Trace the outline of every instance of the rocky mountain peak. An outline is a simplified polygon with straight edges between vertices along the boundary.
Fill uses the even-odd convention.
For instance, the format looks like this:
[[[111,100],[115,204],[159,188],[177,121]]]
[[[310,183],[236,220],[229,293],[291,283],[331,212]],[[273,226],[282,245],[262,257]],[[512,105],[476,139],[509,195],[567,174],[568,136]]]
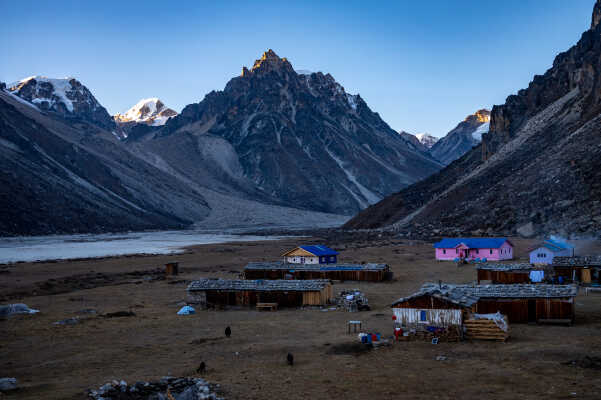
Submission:
[[[7,86],[7,90],[34,105],[42,111],[55,113],[67,118],[73,118],[87,121],[106,129],[114,129],[116,125],[106,110],[83,84],[73,77],[58,79],[41,76],[32,76],[11,84]]]
[[[189,140],[182,132],[190,133],[204,140],[220,141],[219,146],[227,147],[231,158],[220,158],[229,171],[237,171],[234,179],[241,179],[270,201],[276,201],[299,208],[348,215],[378,201],[384,196],[437,171],[442,165],[427,154],[419,142],[414,145],[391,129],[376,112],[371,111],[360,95],[351,95],[328,73],[297,74],[289,61],[269,49],[256,61],[251,69],[243,68],[242,75],[231,79],[223,90],[209,93],[202,102],[186,106],[179,115],[171,120],[155,135],[164,137],[166,141]]]
[[[254,72],[265,73],[273,71],[279,72],[283,70],[289,71],[293,71],[292,67],[286,58],[280,58],[271,48],[269,50],[263,53],[260,59],[255,60],[254,64],[250,71],[250,72]],[[246,68],[244,68],[242,76],[245,76],[245,72]]]
[[[468,116],[444,137],[434,143],[430,150],[431,155],[446,165],[460,157],[477,145],[482,139],[482,135],[489,131],[491,111],[483,108]]]
[[[490,117],[491,113],[490,110],[484,109],[480,109],[473,114],[466,117],[465,121],[468,122],[485,123],[490,121]]]
[[[591,29],[595,29],[597,26],[601,21],[601,0],[597,0],[594,7],[592,17]]]

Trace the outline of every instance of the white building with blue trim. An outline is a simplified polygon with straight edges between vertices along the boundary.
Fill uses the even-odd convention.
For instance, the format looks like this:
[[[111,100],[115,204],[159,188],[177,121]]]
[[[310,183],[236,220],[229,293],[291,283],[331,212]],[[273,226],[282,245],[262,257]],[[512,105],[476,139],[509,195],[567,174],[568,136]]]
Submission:
[[[574,247],[567,243],[558,240],[548,239],[529,251],[530,263],[533,264],[552,264],[554,257],[559,256],[574,257]]]

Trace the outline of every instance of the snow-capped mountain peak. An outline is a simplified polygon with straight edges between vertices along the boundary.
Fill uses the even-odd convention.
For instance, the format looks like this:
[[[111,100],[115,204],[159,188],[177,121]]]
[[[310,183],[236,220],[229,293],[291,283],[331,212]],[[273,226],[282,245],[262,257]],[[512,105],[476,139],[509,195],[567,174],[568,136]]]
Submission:
[[[104,108],[84,85],[76,79],[71,77],[63,78],[50,78],[43,76],[32,76],[7,85],[6,90],[12,94],[34,105],[41,111],[55,113],[69,119],[76,119],[88,121],[106,129],[114,129],[115,124]]]
[[[429,149],[430,148],[440,139],[427,133],[419,133],[414,136],[423,144],[423,145]]]
[[[7,85],[7,89],[14,94],[24,98],[34,104],[39,105],[45,103],[47,104],[42,108],[51,109],[56,108],[61,102],[69,113],[74,112],[72,91],[81,91],[83,87],[78,81],[71,77],[61,78],[58,79],[41,76],[31,76],[14,83]],[[26,94],[27,88],[32,92]]]
[[[135,122],[140,123],[145,123],[149,125],[156,126],[164,125],[168,119],[178,114],[177,112],[165,106],[163,102],[158,98],[148,98],[141,100],[123,114],[118,114],[114,116],[116,122],[121,123]]]

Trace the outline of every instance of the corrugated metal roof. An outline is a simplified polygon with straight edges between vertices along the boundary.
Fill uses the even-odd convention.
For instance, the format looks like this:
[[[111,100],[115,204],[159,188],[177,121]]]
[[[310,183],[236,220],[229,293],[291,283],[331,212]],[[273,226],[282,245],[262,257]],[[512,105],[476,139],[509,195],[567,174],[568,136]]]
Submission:
[[[232,291],[245,291],[249,290],[256,291],[320,291],[331,283],[327,280],[230,280],[205,278],[191,282],[186,289],[190,291],[221,290]]]
[[[465,244],[468,248],[498,248],[502,246],[506,241],[511,245],[507,238],[445,238],[440,241],[434,244],[434,248],[454,248],[461,244]]]
[[[322,256],[337,255],[340,254],[336,251],[323,245],[301,245],[299,247],[317,256]]]
[[[244,268],[244,270],[284,270],[307,271],[371,271],[369,270],[378,271],[389,269],[387,264],[372,264],[371,263],[365,264],[295,264],[279,262],[250,262]]]
[[[559,248],[564,249],[572,249],[575,247],[567,243],[552,239],[549,239],[545,240],[545,244],[546,243]]]
[[[601,256],[578,256],[570,257],[558,256],[553,258],[553,266],[590,266],[601,267]]]
[[[528,263],[520,263],[506,264],[484,263],[479,265],[475,268],[482,270],[504,271],[519,270],[528,270],[536,268]]]
[[[577,285],[523,284],[472,285],[460,285],[427,283],[422,286],[419,291],[407,297],[401,298],[394,302],[393,305],[415,298],[425,295],[429,295],[435,297],[440,298],[461,306],[470,307],[480,299],[485,298],[489,299],[506,298],[510,299],[521,298],[563,298],[577,296]]]
[[[535,247],[531,248],[529,251],[533,251],[542,247],[544,247],[552,251],[553,252],[560,252],[569,249],[573,249],[574,247],[570,244],[558,241],[557,240],[547,239]]]

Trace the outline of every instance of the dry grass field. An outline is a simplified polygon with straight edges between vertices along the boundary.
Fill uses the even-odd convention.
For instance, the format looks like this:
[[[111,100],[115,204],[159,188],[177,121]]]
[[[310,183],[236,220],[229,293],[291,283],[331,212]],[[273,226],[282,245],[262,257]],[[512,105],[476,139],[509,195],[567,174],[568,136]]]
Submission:
[[[166,375],[180,376],[191,375],[202,360],[208,366],[203,378],[221,385],[223,396],[229,399],[390,399],[397,398],[434,399],[505,399],[528,398],[565,399],[601,399],[601,371],[562,364],[572,360],[601,355],[601,294],[576,297],[576,324],[571,327],[557,326],[511,325],[511,337],[506,343],[486,342],[439,343],[403,342],[357,355],[340,345],[356,342],[356,335],[346,335],[346,321],[359,319],[367,330],[392,335],[390,303],[420,287],[425,281],[464,283],[476,280],[473,266],[457,268],[454,264],[434,261],[431,243],[383,239],[368,242],[357,240],[329,244],[341,252],[340,261],[387,262],[394,273],[394,281],[384,283],[335,282],[334,289],[357,288],[367,294],[372,310],[358,313],[312,309],[283,309],[276,312],[259,312],[251,310],[200,311],[190,316],[175,315],[186,297],[186,281],[201,277],[236,278],[246,262],[273,259],[298,243],[296,239],[277,241],[194,246],[183,254],[167,256],[135,256],[50,263],[22,263],[9,266],[8,273],[0,273],[0,303],[22,302],[42,311],[37,315],[14,317],[0,322],[0,376],[17,377],[21,390],[4,397],[10,399],[83,399],[86,388],[95,388],[110,380],[154,380]],[[155,279],[160,275],[151,271],[170,261],[179,261],[181,273],[175,280]],[[83,309],[95,309],[99,314],[79,314],[81,322],[74,325],[53,325],[55,321],[74,317]],[[134,311],[135,317],[105,318],[99,315],[117,311]],[[531,241],[515,239],[516,254],[523,256]],[[285,365],[288,351],[294,354],[295,366]],[[224,327],[232,326],[232,338],[224,338]],[[320,238],[310,238],[302,242],[317,243]],[[443,362],[435,360],[438,355],[447,356]]]

